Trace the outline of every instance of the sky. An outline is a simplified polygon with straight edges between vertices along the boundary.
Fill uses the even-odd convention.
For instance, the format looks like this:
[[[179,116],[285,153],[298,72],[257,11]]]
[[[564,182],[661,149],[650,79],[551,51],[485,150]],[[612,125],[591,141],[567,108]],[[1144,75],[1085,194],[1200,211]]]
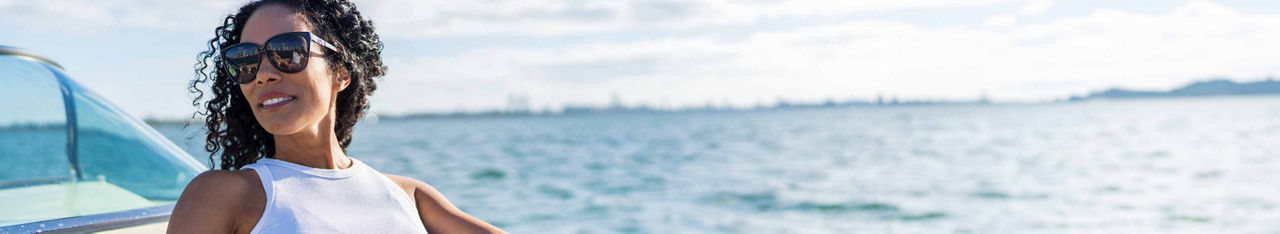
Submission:
[[[780,99],[798,102],[876,98],[974,100],[984,95],[1001,102],[1035,102],[1050,101],[1112,87],[1161,90],[1174,88],[1194,81],[1225,77],[1240,81],[1259,80],[1280,73],[1280,1],[1224,0],[1220,1],[1002,0],[830,1],[816,0],[508,0],[459,1],[411,0],[355,0],[359,10],[374,22],[385,44],[383,59],[389,70],[372,98],[372,112],[387,115],[426,112],[474,111],[505,108],[511,96],[526,97],[534,110],[558,109],[566,105],[607,105],[615,94],[625,104],[676,107],[726,104],[741,107],[770,104]],[[185,85],[194,77],[193,65],[218,24],[246,1],[103,0],[99,1],[50,0],[46,1],[0,0],[0,44],[30,49],[62,63],[69,75],[139,118],[183,118],[195,111]]]

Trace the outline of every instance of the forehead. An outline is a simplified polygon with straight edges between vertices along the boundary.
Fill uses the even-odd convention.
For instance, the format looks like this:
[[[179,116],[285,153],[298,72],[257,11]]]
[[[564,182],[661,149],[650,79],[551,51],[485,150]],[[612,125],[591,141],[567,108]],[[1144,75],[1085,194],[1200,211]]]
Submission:
[[[287,32],[310,31],[310,27],[303,15],[287,7],[274,4],[270,4],[259,7],[249,18],[240,36],[242,42],[246,42],[260,44],[271,37],[281,33]]]

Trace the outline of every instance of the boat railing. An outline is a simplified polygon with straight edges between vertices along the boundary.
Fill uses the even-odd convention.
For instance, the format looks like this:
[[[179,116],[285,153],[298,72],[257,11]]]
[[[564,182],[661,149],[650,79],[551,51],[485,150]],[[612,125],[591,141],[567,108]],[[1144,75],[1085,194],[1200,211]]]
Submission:
[[[70,217],[5,226],[0,226],[0,233],[88,233],[105,231],[169,221],[174,204],[168,204],[143,208],[90,215]]]

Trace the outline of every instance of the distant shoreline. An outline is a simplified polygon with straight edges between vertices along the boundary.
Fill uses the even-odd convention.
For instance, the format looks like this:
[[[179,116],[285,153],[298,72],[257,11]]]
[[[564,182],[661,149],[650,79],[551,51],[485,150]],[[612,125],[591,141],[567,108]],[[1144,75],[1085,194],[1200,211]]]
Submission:
[[[1068,101],[1080,101],[1102,99],[1132,99],[1155,98],[1191,97],[1214,96],[1262,95],[1280,94],[1280,82],[1268,78],[1267,80],[1241,83],[1225,79],[1216,79],[1212,80],[1195,82],[1169,91],[1152,91],[1136,90],[1120,88],[1113,88],[1102,91],[1095,92],[1082,96],[1074,96],[1068,99]]]
[[[984,97],[971,101],[903,99],[881,97],[874,100],[852,100],[838,101],[830,100],[814,103],[795,103],[780,99],[773,105],[761,105],[745,108],[718,108],[713,106],[664,110],[651,108],[646,106],[633,107],[611,106],[567,106],[563,111],[554,113],[537,113],[526,111],[508,111],[496,110],[473,112],[420,113],[393,116],[381,115],[382,119],[464,118],[523,116],[546,116],[632,113],[668,113],[758,111],[849,107],[885,107],[908,106],[957,105],[976,105],[1013,104],[993,102]],[[1270,79],[1252,82],[1236,82],[1221,78],[1195,82],[1169,91],[1148,91],[1119,88],[1112,88],[1101,91],[1096,91],[1084,96],[1074,96],[1044,103],[1055,103],[1097,100],[1163,98],[1260,95],[1280,95],[1280,82]]]
[[[426,112],[397,115],[379,114],[371,114],[365,119],[380,120],[478,118],[527,117],[532,116],[566,116],[612,114],[657,113],[724,112],[761,111],[851,107],[886,107],[909,106],[968,105],[1013,104],[993,102],[984,98],[970,101],[882,98],[874,100],[846,100],[842,101],[828,100],[820,102],[792,102],[781,99],[771,105],[758,104],[752,107],[723,107],[711,106],[668,109],[655,108],[647,106],[639,106],[629,107],[617,105],[611,106],[567,106],[558,112],[546,111],[537,112],[525,110],[517,111],[503,110],[440,112]],[[1262,81],[1246,82],[1236,82],[1222,78],[1195,82],[1167,91],[1157,91],[1115,88],[1092,92],[1086,95],[1073,96],[1044,103],[1054,103],[1102,100],[1152,99],[1191,97],[1229,96],[1272,95],[1280,95],[1280,82],[1270,78]],[[165,119],[145,118],[144,122],[151,125],[174,125],[192,123],[194,127],[202,125],[203,119]]]

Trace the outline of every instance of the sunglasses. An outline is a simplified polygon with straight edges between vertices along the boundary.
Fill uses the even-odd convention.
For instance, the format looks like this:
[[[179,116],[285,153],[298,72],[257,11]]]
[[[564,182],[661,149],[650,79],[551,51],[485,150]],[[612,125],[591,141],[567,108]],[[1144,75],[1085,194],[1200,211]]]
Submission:
[[[224,49],[223,59],[229,63],[228,72],[241,84],[249,83],[256,79],[262,57],[267,56],[270,63],[279,71],[286,73],[296,73],[301,71],[307,66],[310,55],[310,43],[314,42],[335,52],[338,51],[333,45],[309,32],[285,32],[272,37],[265,41],[264,45],[244,42],[233,45]]]

